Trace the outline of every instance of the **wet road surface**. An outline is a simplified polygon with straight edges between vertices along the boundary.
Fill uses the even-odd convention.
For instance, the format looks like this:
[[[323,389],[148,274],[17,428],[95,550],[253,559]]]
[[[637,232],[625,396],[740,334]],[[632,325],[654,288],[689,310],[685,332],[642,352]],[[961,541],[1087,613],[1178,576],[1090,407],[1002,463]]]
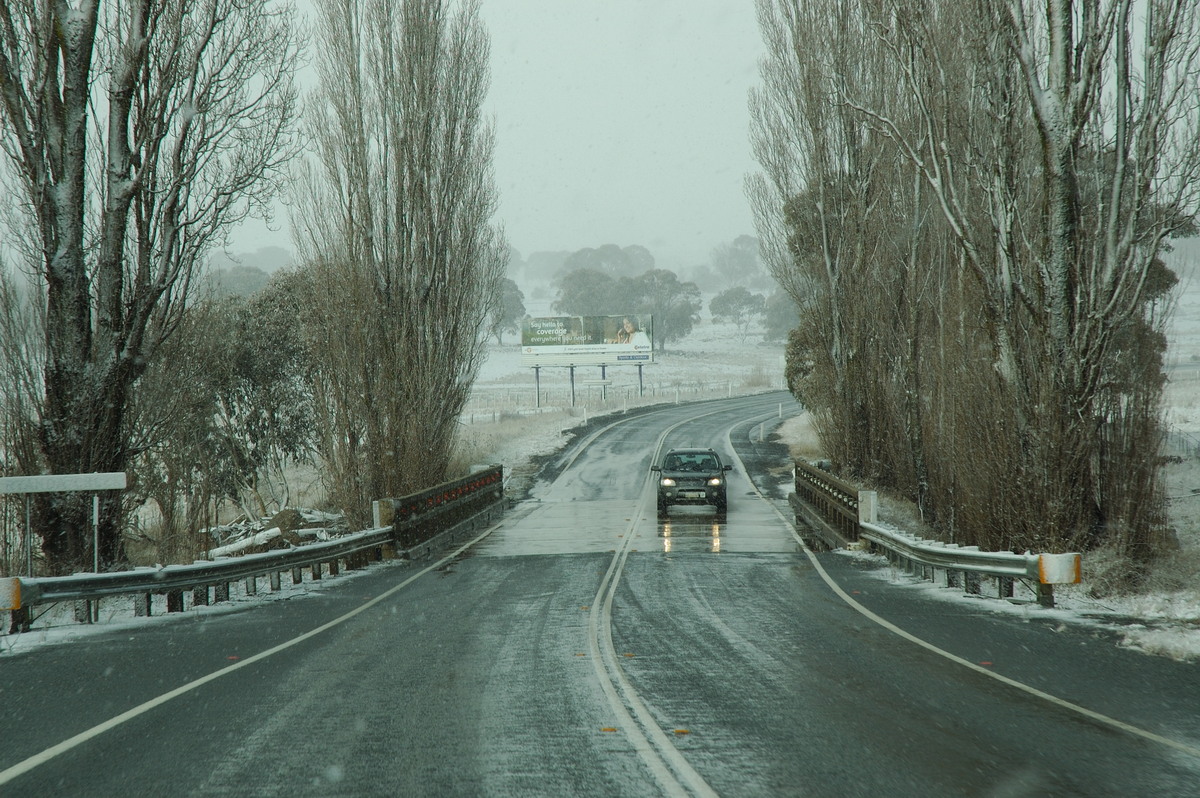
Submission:
[[[0,660],[0,693],[8,735],[0,751],[1,770],[199,679],[219,676],[72,746],[0,788],[0,795],[390,796],[395,795],[804,795],[869,796],[1196,795],[1200,759],[1114,730],[959,666],[871,622],[829,589],[817,565],[871,610],[961,656],[1191,745],[1200,739],[1197,668],[1122,650],[1101,636],[929,599],[870,577],[855,560],[833,554],[810,558],[780,514],[787,504],[760,469],[775,454],[756,440],[759,426],[796,410],[790,399],[777,394],[639,413],[584,438],[549,466],[550,478],[479,543],[444,561],[380,567],[315,596],[218,617],[190,618]],[[649,467],[657,450],[671,446],[711,446],[736,458],[725,521],[706,508],[673,508],[665,522],[656,520]],[[228,673],[222,668],[298,639],[286,649]],[[741,463],[751,462],[763,499]],[[316,635],[296,637],[342,618]]]

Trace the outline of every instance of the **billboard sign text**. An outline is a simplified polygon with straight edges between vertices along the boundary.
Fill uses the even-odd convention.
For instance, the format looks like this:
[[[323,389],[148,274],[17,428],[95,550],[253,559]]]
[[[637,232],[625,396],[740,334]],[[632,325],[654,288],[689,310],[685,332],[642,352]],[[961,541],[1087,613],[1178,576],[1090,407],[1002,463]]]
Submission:
[[[641,364],[653,362],[652,316],[634,314],[621,316],[577,316],[530,318],[522,322],[522,364],[526,366],[581,365],[606,365]]]

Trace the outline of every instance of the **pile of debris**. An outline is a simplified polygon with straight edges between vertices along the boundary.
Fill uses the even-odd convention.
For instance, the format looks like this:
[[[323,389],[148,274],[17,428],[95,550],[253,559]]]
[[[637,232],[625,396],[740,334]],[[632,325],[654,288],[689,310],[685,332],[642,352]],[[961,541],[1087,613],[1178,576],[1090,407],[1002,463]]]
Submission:
[[[207,552],[209,559],[236,556],[304,545],[310,543],[329,540],[346,534],[350,531],[344,516],[305,508],[286,508],[273,516],[254,520],[244,520],[209,528],[205,532],[216,545]]]

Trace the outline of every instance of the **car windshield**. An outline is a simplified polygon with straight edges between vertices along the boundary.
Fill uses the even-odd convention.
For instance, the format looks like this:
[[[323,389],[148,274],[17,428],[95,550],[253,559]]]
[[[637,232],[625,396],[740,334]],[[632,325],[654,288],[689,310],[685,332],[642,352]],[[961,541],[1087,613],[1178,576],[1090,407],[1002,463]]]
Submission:
[[[718,469],[716,459],[711,455],[679,455],[673,454],[666,457],[663,466],[666,470],[683,471],[709,471]]]

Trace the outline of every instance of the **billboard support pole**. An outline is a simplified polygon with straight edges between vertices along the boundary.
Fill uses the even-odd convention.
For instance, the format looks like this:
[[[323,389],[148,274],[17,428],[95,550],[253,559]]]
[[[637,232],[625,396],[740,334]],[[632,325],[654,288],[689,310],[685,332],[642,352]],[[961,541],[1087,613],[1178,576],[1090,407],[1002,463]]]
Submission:
[[[539,409],[541,408],[540,393],[540,366],[534,366],[535,380],[535,406]]]
[[[644,397],[643,372],[643,364],[639,363],[637,366],[638,370],[639,392],[639,397]]]
[[[571,365],[569,368],[571,395],[571,406],[575,407],[576,403],[575,386],[575,366]]]

